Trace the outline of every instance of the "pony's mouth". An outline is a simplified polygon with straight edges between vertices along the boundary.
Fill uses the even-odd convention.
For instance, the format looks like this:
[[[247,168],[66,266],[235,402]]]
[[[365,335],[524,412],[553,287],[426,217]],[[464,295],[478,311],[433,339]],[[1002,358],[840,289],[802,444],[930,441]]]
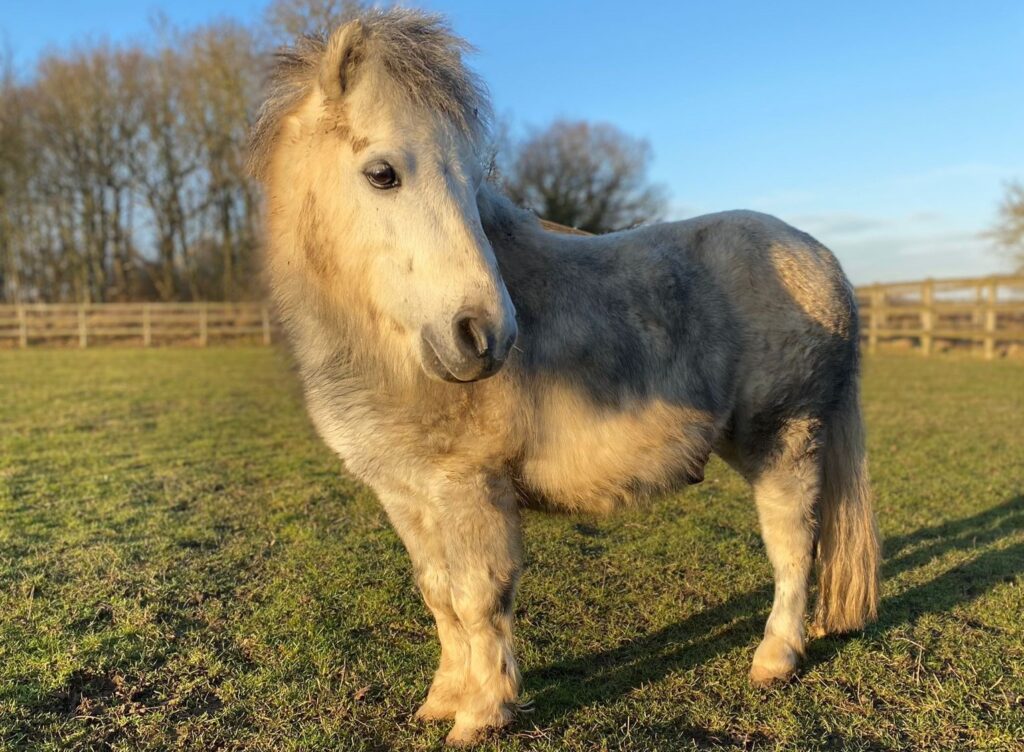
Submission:
[[[490,377],[500,370],[505,361],[492,358],[468,360],[457,364],[448,362],[440,353],[443,349],[438,347],[427,334],[423,333],[421,337],[421,362],[423,369],[428,376],[435,379],[451,383],[470,383]]]

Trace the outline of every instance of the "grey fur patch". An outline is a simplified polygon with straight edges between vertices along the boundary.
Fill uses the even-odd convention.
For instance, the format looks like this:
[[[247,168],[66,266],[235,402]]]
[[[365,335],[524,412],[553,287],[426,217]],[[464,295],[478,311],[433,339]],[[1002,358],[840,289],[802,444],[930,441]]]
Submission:
[[[729,301],[703,268],[687,263],[685,249],[669,247],[647,258],[582,249],[559,260],[558,278],[546,286],[537,283],[543,277],[530,270],[522,277],[510,268],[504,275],[519,314],[522,338],[535,344],[525,352],[524,367],[539,374],[572,379],[597,404],[615,408],[631,400],[652,398],[718,415],[732,398],[736,326]],[[550,287],[574,293],[552,295]],[[517,265],[526,260],[516,257]]]

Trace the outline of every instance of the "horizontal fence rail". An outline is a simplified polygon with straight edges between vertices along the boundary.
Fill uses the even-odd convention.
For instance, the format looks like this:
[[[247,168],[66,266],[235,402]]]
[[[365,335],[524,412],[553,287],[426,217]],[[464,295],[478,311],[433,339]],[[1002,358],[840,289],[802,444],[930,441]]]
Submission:
[[[907,343],[928,356],[940,347],[978,347],[987,359],[1024,344],[1024,275],[963,279],[948,279],[862,286],[856,290],[860,310],[862,339],[870,352],[887,343]],[[0,346],[69,345],[82,347],[115,343],[146,346],[177,344],[205,345],[243,339],[270,344],[278,333],[267,304],[258,302],[212,303],[141,303],[0,305]]]
[[[906,342],[918,347],[925,356],[932,354],[939,343],[948,346],[980,346],[985,357],[992,360],[998,352],[1020,347],[1024,340],[1024,275],[1004,275],[983,278],[928,280],[914,282],[870,285],[856,289],[861,319],[861,333],[869,351],[876,351],[881,343],[895,341]]]
[[[167,344],[193,344],[204,347],[213,342],[247,338],[270,345],[274,332],[269,307],[261,303],[116,303],[94,304],[40,304],[0,305],[0,345],[15,343],[21,347],[43,344],[77,345],[83,348],[96,344],[121,343],[148,346]]]

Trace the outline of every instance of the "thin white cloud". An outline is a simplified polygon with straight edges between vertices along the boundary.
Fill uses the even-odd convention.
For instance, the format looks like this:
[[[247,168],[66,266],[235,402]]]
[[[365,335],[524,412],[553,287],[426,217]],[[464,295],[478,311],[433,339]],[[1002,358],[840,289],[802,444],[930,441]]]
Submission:
[[[890,179],[892,183],[905,186],[927,185],[947,182],[951,180],[980,179],[991,179],[996,183],[1012,175],[1014,171],[1002,165],[980,162],[968,162],[956,164],[945,165],[922,171],[894,176]]]
[[[930,230],[925,230],[919,222],[908,221],[904,223],[893,222],[882,232],[858,235],[837,233],[831,236],[820,236],[821,240],[832,248],[856,284],[928,278],[978,276],[1007,270],[1005,260],[996,253],[989,241],[976,232],[955,228],[944,222],[935,222]]]
[[[808,212],[808,193],[797,191],[781,191],[773,197],[763,196],[764,202],[751,201],[746,205],[759,209],[765,209],[798,228],[811,234],[834,251],[854,284],[948,277],[980,276],[1011,271],[1008,262],[983,234],[986,227],[976,226],[968,218],[951,216],[930,208],[917,209],[891,214],[845,211]],[[695,201],[676,201],[670,204],[667,216],[671,219],[681,219],[705,213],[708,209]],[[985,165],[962,165],[930,171],[933,179],[949,180],[953,175],[988,169]],[[783,198],[792,203],[794,211],[784,211]],[[903,178],[925,180],[927,174]],[[756,206],[765,202],[771,206]]]
[[[813,235],[834,251],[855,284],[937,277],[979,276],[1007,270],[1007,263],[993,248],[989,240],[979,230],[964,226],[953,219],[933,211],[920,211],[894,216],[882,216],[852,213],[809,213],[782,217],[787,221]]]
[[[799,214],[787,219],[793,225],[813,235],[820,236],[855,236],[886,229],[892,226],[893,221],[889,219],[853,213],[826,213],[822,214]]]

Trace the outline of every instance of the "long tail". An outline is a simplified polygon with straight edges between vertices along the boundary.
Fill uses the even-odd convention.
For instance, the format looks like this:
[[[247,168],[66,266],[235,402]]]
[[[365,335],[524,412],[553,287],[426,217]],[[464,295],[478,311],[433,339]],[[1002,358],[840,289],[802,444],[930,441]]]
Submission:
[[[819,634],[838,633],[858,630],[877,618],[879,590],[880,547],[868,471],[858,385],[855,379],[826,429],[825,438],[822,496],[820,502],[817,558],[818,578],[818,598],[814,621],[815,629]]]

